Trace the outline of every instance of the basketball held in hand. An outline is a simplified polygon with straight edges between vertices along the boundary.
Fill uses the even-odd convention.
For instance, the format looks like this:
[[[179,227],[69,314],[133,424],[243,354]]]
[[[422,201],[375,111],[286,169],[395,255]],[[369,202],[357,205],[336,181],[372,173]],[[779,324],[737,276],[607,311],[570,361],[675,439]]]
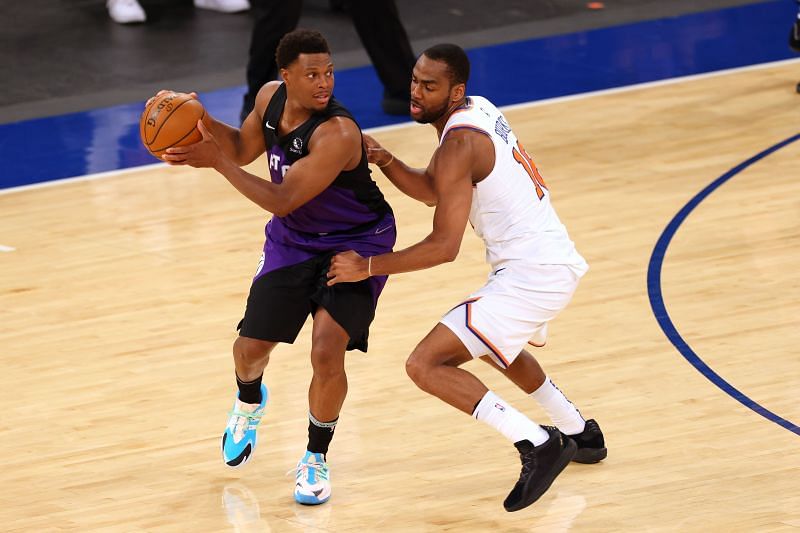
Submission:
[[[166,92],[155,97],[145,109],[140,120],[140,135],[144,145],[152,155],[160,159],[168,148],[188,145],[201,141],[203,137],[197,128],[197,121],[202,119],[205,115],[204,107],[198,100],[186,93]]]

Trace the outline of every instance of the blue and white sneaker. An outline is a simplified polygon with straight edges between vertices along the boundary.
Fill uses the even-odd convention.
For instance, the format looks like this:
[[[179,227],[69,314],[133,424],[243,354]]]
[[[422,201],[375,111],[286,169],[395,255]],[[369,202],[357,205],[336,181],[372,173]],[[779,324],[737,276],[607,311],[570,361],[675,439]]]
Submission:
[[[241,402],[238,398],[238,393],[225,430],[222,437],[221,447],[224,462],[231,467],[238,467],[244,465],[253,454],[257,443],[257,435],[256,430],[263,415],[268,398],[268,392],[266,386],[261,384],[261,404],[249,404]]]
[[[330,498],[331,492],[331,488],[329,476],[329,468],[324,458],[323,454],[307,451],[296,467],[296,483],[294,491],[295,500],[299,503],[306,505],[316,505],[324,503]]]

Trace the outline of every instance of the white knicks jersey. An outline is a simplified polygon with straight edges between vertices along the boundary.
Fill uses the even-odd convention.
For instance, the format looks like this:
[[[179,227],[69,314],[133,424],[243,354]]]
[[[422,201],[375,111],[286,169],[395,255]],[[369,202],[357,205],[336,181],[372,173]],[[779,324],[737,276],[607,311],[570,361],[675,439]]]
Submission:
[[[488,100],[479,96],[469,96],[464,107],[452,113],[445,126],[441,139],[444,140],[450,131],[464,128],[484,133],[492,140],[495,150],[495,164],[489,175],[474,186],[469,220],[478,236],[483,239],[486,247],[486,260],[495,270],[506,261],[519,260],[543,264],[568,264],[579,277],[589,268],[583,257],[579,254],[551,204],[549,191],[537,168],[515,136],[502,113]]]

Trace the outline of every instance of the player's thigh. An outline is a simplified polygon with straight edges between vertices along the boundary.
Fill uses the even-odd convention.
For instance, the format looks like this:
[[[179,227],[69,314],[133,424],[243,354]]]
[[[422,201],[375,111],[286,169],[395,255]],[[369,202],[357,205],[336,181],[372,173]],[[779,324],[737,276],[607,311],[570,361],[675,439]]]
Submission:
[[[472,359],[472,355],[462,341],[447,327],[438,322],[434,327],[418,344],[408,358],[407,366],[434,366],[441,365],[458,366]]]
[[[345,331],[349,339],[347,350],[357,349],[366,352],[368,345],[369,328],[374,320],[378,293],[370,279],[349,283],[341,283],[331,286],[327,286],[326,270],[320,272],[320,280],[317,285],[317,289],[312,298],[317,310],[315,314],[315,324],[317,319],[316,315],[322,309]]]
[[[251,286],[244,317],[239,325],[240,336],[266,341],[293,343],[313,308],[311,297],[315,288],[315,264],[312,260],[271,271],[261,275],[254,280]]]

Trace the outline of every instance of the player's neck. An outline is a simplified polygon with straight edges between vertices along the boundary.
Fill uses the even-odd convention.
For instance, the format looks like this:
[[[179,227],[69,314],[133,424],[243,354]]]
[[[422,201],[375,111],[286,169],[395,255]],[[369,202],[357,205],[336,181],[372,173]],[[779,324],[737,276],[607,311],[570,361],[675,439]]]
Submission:
[[[313,110],[307,108],[301,105],[297,102],[289,98],[287,98],[281,120],[282,125],[287,128],[287,132],[293,130],[309,119],[313,115]]]
[[[467,106],[467,97],[465,97],[460,100],[451,104],[451,105],[443,115],[438,119],[431,124],[437,129],[437,135],[440,139],[446,125],[451,115],[460,109]]]

